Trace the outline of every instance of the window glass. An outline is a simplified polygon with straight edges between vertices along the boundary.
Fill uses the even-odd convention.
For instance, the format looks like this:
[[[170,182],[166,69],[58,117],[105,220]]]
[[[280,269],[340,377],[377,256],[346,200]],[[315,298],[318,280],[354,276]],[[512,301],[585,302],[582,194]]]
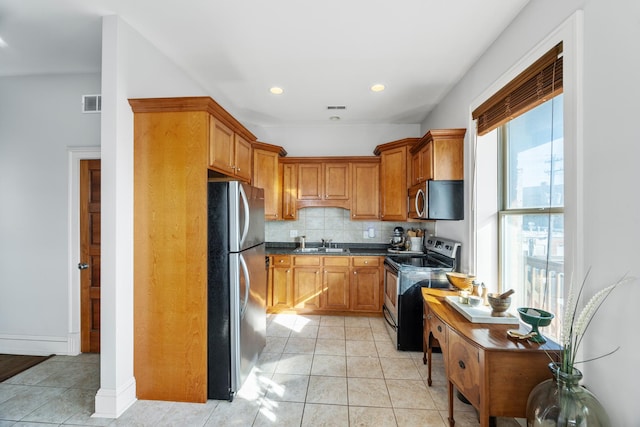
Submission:
[[[562,112],[562,94],[504,125],[501,129],[502,183],[502,209],[500,213],[500,282],[503,291],[512,288],[516,290],[512,302],[512,308],[527,307],[544,309],[554,314],[556,319],[540,333],[559,341],[560,327],[564,310],[564,174]]]

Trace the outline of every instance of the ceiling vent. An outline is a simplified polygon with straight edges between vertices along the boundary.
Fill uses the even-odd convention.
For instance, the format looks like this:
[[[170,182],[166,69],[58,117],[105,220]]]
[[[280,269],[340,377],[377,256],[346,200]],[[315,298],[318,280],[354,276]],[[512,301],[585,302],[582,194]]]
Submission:
[[[82,100],[82,109],[83,113],[97,113],[101,112],[101,95],[83,95]]]
[[[330,110],[346,110],[346,106],[339,105],[335,105],[333,106],[327,106],[327,109]]]

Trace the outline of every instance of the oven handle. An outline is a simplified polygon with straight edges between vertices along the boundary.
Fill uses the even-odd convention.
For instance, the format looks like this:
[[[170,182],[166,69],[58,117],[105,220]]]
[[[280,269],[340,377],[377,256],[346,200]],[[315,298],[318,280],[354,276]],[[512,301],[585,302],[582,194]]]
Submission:
[[[391,322],[387,316],[387,312],[388,313],[390,318],[393,320],[393,319],[390,312],[384,304],[383,306],[383,316],[385,320],[389,325],[389,326],[393,328],[394,331],[397,331],[397,326],[392,320]]]

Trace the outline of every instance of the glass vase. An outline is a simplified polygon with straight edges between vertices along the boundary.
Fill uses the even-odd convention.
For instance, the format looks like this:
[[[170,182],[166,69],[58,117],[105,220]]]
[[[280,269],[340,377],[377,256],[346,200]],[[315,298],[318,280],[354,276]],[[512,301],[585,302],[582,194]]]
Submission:
[[[601,404],[595,396],[579,383],[582,378],[582,374],[579,370],[574,368],[572,373],[562,372],[556,363],[550,363],[549,367],[554,377],[542,382],[533,388],[528,398],[526,413],[528,427],[550,426],[569,427],[610,427],[610,421],[606,412]]]

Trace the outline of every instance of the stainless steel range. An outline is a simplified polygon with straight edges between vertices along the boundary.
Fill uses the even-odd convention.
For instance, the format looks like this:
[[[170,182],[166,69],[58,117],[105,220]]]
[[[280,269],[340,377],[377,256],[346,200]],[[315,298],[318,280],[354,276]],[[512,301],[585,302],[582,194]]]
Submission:
[[[449,283],[445,272],[458,270],[458,261],[460,250],[460,243],[447,239],[436,237],[427,237],[424,244],[425,254],[397,254],[389,255],[385,258],[384,297],[383,313],[385,318],[388,331],[398,350],[413,351],[422,351],[422,344],[423,316],[421,291],[422,287],[441,288],[449,288]]]

